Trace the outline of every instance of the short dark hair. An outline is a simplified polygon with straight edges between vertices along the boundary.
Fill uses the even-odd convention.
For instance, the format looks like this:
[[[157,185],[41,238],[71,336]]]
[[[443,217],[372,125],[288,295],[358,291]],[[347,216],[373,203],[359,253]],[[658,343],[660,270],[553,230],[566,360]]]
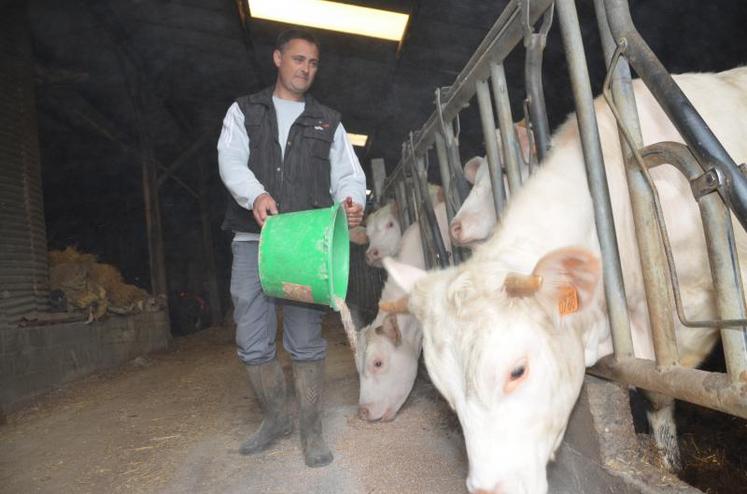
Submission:
[[[317,46],[317,49],[320,49],[320,45],[318,39],[311,33],[305,30],[296,28],[292,28],[284,31],[279,34],[276,40],[275,47],[276,50],[283,51],[288,42],[294,39],[302,39]]]

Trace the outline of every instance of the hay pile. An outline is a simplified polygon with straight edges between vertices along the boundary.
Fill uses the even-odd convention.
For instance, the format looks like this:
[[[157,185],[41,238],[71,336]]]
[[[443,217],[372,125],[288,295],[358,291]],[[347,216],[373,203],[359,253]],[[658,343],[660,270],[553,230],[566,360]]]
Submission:
[[[159,305],[146,291],[133,285],[125,283],[120,272],[111,265],[98,263],[94,254],[80,253],[73,247],[67,247],[64,251],[48,251],[51,293],[62,292],[66,301],[66,311],[81,310],[88,312],[89,321],[100,319],[108,312],[126,314],[159,309]]]

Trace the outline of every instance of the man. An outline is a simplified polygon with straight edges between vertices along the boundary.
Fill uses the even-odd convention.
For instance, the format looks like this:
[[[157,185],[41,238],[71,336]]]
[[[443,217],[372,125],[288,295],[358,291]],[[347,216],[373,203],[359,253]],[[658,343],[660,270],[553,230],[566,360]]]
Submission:
[[[289,29],[278,37],[272,59],[278,71],[275,85],[250,96],[240,97],[228,110],[218,144],[219,169],[222,180],[231,195],[222,228],[235,232],[232,244],[233,260],[231,287],[239,359],[246,365],[251,384],[263,410],[264,419],[258,430],[240,446],[240,454],[250,454],[266,450],[277,438],[291,434],[293,425],[288,410],[286,387],[283,372],[276,358],[276,304],[283,307],[283,345],[292,357],[294,379],[299,405],[299,422],[301,441],[306,466],[319,467],[331,463],[333,456],[322,437],[321,414],[321,396],[326,343],[321,334],[321,318],[324,312],[318,306],[272,299],[263,294],[258,277],[258,246],[259,232],[268,215],[331,206],[335,201],[343,204],[350,228],[362,221],[365,196],[365,176],[346,136],[339,113],[319,103],[307,93],[314,80],[319,62],[319,44],[309,32]]]

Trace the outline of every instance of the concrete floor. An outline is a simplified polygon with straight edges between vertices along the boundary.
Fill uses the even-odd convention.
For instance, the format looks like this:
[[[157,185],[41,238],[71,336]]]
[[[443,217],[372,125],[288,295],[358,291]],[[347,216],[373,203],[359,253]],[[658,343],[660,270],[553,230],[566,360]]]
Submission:
[[[12,493],[47,492],[98,493],[102,492],[331,493],[391,493],[395,492],[462,493],[468,468],[462,438],[456,418],[427,379],[419,377],[411,397],[394,422],[369,424],[357,419],[357,375],[338,315],[329,313],[323,326],[329,343],[326,379],[326,412],[324,418],[326,437],[335,457],[333,465],[319,469],[307,469],[303,463],[297,432],[261,455],[246,457],[237,454],[238,444],[258,426],[261,418],[243,369],[235,357],[232,329],[214,328],[176,341],[172,351],[140,358],[115,371],[100,373],[69,385],[8,416],[7,424],[0,428],[0,491]],[[289,378],[291,367],[286,353],[279,355]]]

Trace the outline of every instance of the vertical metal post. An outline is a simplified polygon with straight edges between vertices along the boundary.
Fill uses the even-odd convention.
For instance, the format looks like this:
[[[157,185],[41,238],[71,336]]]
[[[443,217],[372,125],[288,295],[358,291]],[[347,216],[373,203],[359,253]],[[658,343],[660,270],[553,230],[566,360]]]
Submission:
[[[411,195],[413,199],[413,206],[417,211],[418,223],[421,239],[421,245],[425,262],[426,269],[430,270],[434,265],[430,240],[429,227],[423,206],[424,202],[424,196],[423,191],[420,185],[420,180],[414,155],[410,154],[405,163],[406,168],[409,169],[411,175],[408,180],[412,181],[409,183]]]
[[[723,319],[744,319],[747,314],[745,306],[744,292],[737,254],[737,249],[729,211],[724,207],[721,211],[720,221],[714,221],[705,229],[707,244],[709,249],[710,267],[717,296],[716,299],[719,315]],[[747,382],[747,328],[742,327],[722,327],[720,331],[724,352],[726,367],[730,382],[744,386]]]
[[[670,282],[670,277],[659,229],[655,215],[650,214],[654,207],[654,195],[656,191],[651,189],[642,170],[637,164],[631,150],[620,132],[619,136],[624,159],[626,175],[633,213],[648,310],[656,356],[657,366],[663,367],[675,364],[679,361],[674,329],[673,310]],[[609,29],[603,0],[594,1],[606,63],[609,70],[614,70],[612,78],[612,89],[615,103],[619,110],[622,118],[622,123],[629,131],[639,149],[643,146],[643,143],[629,67],[624,59],[618,58],[616,67],[611,68],[610,64],[616,47]]]
[[[373,175],[373,185],[377,204],[382,205],[383,195],[383,185],[386,179],[386,170],[384,158],[375,158],[371,160],[371,168]]]
[[[410,225],[412,221],[407,210],[407,201],[406,186],[404,178],[400,177],[395,186],[395,193],[397,200],[401,227],[402,231]]]
[[[423,157],[416,157],[414,164],[416,176],[420,185],[421,195],[419,203],[421,211],[421,223],[428,227],[424,229],[428,237],[427,243],[430,249],[430,256],[432,261],[431,268],[435,266],[441,267],[445,267],[449,265],[448,257],[435,213],[432,200],[428,188],[427,176]]]
[[[435,142],[436,152],[442,179],[442,185],[444,188],[444,195],[448,225],[450,225],[460,206],[458,198],[458,192],[454,184],[451,179],[452,175],[448,160],[447,148],[443,137],[440,132],[436,132],[435,137]],[[452,244],[452,263],[457,264],[466,259],[462,249]],[[462,174],[461,181],[465,180]],[[448,231],[444,234],[449,235]]]
[[[415,188],[414,180],[412,176],[406,173],[405,182],[405,190],[407,205],[408,214],[410,219],[410,224],[416,221],[420,221],[419,212],[417,206],[417,200],[415,196]]]
[[[556,4],[563,42],[568,64],[577,112],[581,141],[587,172],[587,179],[594,206],[594,214],[600,245],[604,276],[605,293],[615,349],[631,349],[633,344],[627,341],[630,337],[630,324],[626,301],[609,193],[604,166],[587,67],[576,9],[573,0],[556,0]]]
[[[519,158],[517,154],[518,146],[513,126],[513,121],[504,67],[503,64],[498,64],[493,61],[490,65],[490,70],[493,95],[497,109],[498,120],[503,152],[503,162],[505,166],[508,179],[509,190],[515,193],[521,187],[521,172],[519,166]]]
[[[438,117],[440,132],[436,131],[436,139],[441,138],[446,150],[446,163],[450,172],[442,175],[448,175],[450,188],[453,188],[451,196],[454,201],[453,204],[454,212],[457,211],[469,193],[469,187],[463,174],[463,170],[458,147],[458,136],[456,136],[454,131],[453,122],[445,122],[442,112],[441,95],[441,88],[435,89],[436,109],[436,113]],[[456,119],[457,125],[460,119],[457,115]]]
[[[488,162],[489,174],[491,181],[494,205],[497,217],[499,218],[505,203],[505,197],[502,176],[502,169],[499,158],[498,147],[495,131],[495,124],[491,99],[487,81],[478,81],[476,85],[476,91],[485,145]]]
[[[458,210],[454,207],[452,183],[451,180],[451,171],[449,166],[447,152],[445,142],[441,134],[437,132],[435,135],[435,145],[437,158],[446,205],[447,216],[449,224]]]
[[[544,14],[540,32],[536,33],[528,22],[529,0],[522,0],[522,14],[527,20],[524,44],[526,50],[525,63],[525,82],[527,97],[527,104],[529,111],[529,117],[534,138],[538,161],[542,163],[550,146],[550,133],[543,88],[542,73],[543,52],[545,47],[547,34],[552,22],[554,8],[552,4]]]

